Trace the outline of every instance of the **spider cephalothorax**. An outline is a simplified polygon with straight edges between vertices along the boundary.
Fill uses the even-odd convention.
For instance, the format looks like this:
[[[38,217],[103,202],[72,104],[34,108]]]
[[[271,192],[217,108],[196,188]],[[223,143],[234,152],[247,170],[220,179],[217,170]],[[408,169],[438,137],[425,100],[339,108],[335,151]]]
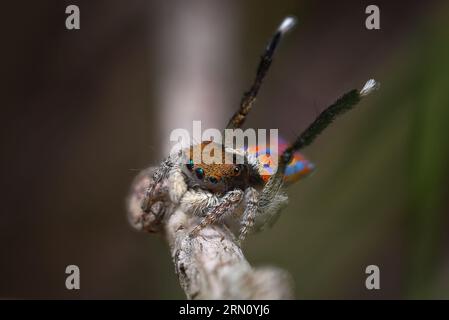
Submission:
[[[288,201],[283,189],[284,184],[295,181],[311,172],[314,167],[298,151],[309,144],[339,115],[349,110],[357,104],[361,98],[377,87],[375,80],[369,80],[361,90],[351,90],[322,112],[308,128],[291,144],[280,148],[278,154],[271,154],[268,160],[259,154],[260,150],[251,146],[243,150],[227,148],[215,142],[205,141],[169,155],[154,172],[152,182],[146,192],[142,207],[145,212],[149,212],[155,203],[161,201],[170,201],[173,205],[178,206],[185,212],[203,217],[200,223],[189,234],[194,237],[202,228],[230,214],[238,216],[241,222],[239,239],[243,240],[250,229],[254,226],[256,218],[260,217],[262,224],[275,218]],[[281,38],[295,23],[295,18],[287,17],[281,24],[267,46],[259,64],[254,82],[249,91],[244,94],[239,109],[228,122],[227,129],[241,128],[254,102],[264,78],[272,62],[272,58]],[[270,166],[274,156],[278,166]]]
[[[216,193],[223,193],[235,189],[244,189],[248,186],[251,185],[257,188],[262,187],[264,182],[260,175],[258,162],[248,158],[244,152],[224,147],[224,146],[211,141],[205,141],[200,144],[194,145],[182,152],[185,156],[185,166],[183,172],[186,175],[188,187],[198,187]],[[199,159],[196,161],[195,152]]]

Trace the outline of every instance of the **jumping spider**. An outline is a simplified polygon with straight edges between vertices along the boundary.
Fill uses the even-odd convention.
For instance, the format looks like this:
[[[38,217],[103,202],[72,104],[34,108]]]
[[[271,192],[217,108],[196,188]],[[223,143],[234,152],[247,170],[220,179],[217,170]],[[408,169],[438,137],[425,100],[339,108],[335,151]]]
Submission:
[[[256,217],[266,217],[265,222],[275,217],[286,204],[288,199],[283,189],[284,184],[292,175],[303,176],[312,170],[312,165],[305,159],[301,157],[301,166],[291,169],[292,164],[299,155],[298,151],[309,144],[339,115],[349,110],[357,104],[361,98],[378,86],[374,80],[369,80],[361,90],[351,90],[318,115],[315,121],[290,145],[279,155],[277,172],[268,177],[263,174],[264,165],[254,153],[247,150],[236,150],[219,145],[212,141],[205,141],[170,155],[161,164],[153,173],[153,182],[146,191],[142,206],[143,212],[149,212],[155,203],[161,201],[168,201],[181,208],[184,212],[203,217],[201,222],[190,232],[190,236],[194,236],[205,227],[232,213],[240,217],[241,221],[239,240],[242,241],[254,225]],[[244,94],[239,109],[230,120],[226,128],[233,129],[241,127],[255,100],[260,87],[270,66],[276,49],[282,36],[295,25],[296,20],[292,17],[287,17],[283,21],[272,38],[269,42],[259,63],[255,79],[249,91]],[[205,147],[211,144],[222,150],[222,158],[220,163],[193,162],[193,154],[196,147],[201,154]],[[169,186],[164,189],[164,184]]]

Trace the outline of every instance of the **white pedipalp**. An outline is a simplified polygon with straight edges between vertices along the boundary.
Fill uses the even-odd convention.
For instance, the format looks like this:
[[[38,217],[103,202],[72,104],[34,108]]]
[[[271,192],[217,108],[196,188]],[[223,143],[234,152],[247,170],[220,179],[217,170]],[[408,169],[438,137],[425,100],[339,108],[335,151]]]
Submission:
[[[199,189],[197,190],[189,190],[185,193],[180,202],[180,206],[183,211],[187,213],[190,213],[197,216],[204,216],[208,208],[218,205],[219,201],[219,197],[214,194],[204,190]]]

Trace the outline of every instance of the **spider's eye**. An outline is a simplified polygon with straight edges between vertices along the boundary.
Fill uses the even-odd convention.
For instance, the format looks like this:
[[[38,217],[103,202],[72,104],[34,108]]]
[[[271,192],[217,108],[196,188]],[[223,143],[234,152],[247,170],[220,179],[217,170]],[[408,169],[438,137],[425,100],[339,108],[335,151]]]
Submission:
[[[210,177],[209,180],[210,182],[214,184],[218,183],[218,179],[214,177]]]
[[[193,168],[194,164],[192,159],[190,159],[186,165],[187,168],[191,171]]]
[[[239,175],[241,171],[240,167],[236,166],[235,168],[234,166],[234,174]]]
[[[201,168],[197,168],[195,171],[196,175],[199,179],[203,179],[204,177],[204,170]]]

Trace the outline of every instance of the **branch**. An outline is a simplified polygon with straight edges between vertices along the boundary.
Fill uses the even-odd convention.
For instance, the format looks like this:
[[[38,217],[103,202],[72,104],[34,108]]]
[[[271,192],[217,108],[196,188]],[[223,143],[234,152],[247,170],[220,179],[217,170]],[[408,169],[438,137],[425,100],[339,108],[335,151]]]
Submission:
[[[180,284],[188,299],[289,299],[293,298],[292,289],[292,283],[289,273],[274,267],[252,268],[245,257],[232,232],[223,224],[217,224],[209,226],[200,231],[197,237],[191,238],[187,235],[199,222],[198,218],[185,213],[172,204],[159,202],[154,205],[149,213],[144,213],[140,207],[145,191],[151,181],[151,173],[153,169],[149,168],[141,172],[134,181],[128,201],[128,215],[131,225],[138,230],[163,234],[168,243]]]

